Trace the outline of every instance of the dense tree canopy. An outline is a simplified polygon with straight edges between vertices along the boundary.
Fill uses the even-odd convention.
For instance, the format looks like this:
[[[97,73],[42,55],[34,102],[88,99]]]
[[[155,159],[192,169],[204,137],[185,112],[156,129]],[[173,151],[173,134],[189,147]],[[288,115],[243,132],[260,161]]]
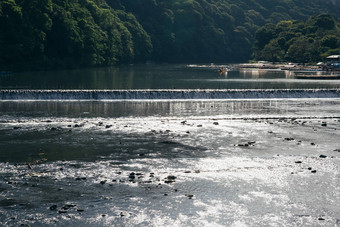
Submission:
[[[338,48],[338,34],[330,32],[323,36],[323,30],[330,31],[336,29],[336,22],[328,14],[309,19],[306,25],[299,21],[325,12],[335,16],[340,14],[340,0],[238,0],[126,0],[0,0],[0,69],[21,70],[32,69],[114,65],[115,64],[151,61],[170,62],[237,62],[249,60],[252,56],[252,47],[255,41],[255,58],[262,58],[267,55],[276,60],[297,58],[298,48],[306,48],[312,50],[305,56],[298,56],[305,61],[315,57],[311,55],[315,46],[320,46],[320,54],[330,53]],[[308,32],[321,38],[314,42],[315,38],[307,34]]]
[[[340,23],[337,24],[333,17],[328,14],[322,14],[317,16],[313,16],[304,22],[295,20],[282,21],[276,24],[267,24],[259,29],[255,34],[254,57],[258,60],[281,61],[289,61],[305,63],[310,62],[315,62],[323,60],[328,55],[340,53]]]

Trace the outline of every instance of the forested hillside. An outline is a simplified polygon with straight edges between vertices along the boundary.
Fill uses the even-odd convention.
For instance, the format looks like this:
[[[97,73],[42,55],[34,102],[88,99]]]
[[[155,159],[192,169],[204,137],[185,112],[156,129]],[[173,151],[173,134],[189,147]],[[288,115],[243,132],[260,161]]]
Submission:
[[[255,33],[262,26],[268,23],[276,23],[283,20],[306,20],[311,16],[323,13],[328,13],[336,18],[340,13],[340,0],[188,0],[55,0],[0,0],[0,70],[59,68],[112,65],[116,64],[151,61],[164,62],[239,62],[251,59]]]
[[[303,63],[323,61],[327,56],[335,54],[340,54],[340,20],[337,24],[333,17],[324,13],[323,15],[313,16],[306,21],[289,20],[280,22],[275,25],[270,23],[262,27],[256,32],[255,39],[254,57],[258,60],[279,61],[290,61]]]

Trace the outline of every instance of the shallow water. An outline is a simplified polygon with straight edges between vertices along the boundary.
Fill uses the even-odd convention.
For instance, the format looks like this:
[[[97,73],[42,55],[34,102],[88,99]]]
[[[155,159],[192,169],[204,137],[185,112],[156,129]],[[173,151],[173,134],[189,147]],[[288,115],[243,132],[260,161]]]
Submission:
[[[0,143],[0,208],[1,224],[12,226],[27,224],[33,226],[64,225],[98,226],[168,226],[172,225],[185,226],[329,226],[339,223],[340,204],[339,181],[340,148],[339,135],[340,126],[339,99],[294,99],[290,100],[247,100],[184,101],[102,102],[98,101],[86,102],[1,102]],[[328,157],[320,159],[320,154]]]
[[[119,73],[108,68],[79,77],[79,70],[67,77],[60,73],[60,80],[52,73],[46,77],[30,74],[14,75],[0,78],[0,86],[3,90],[0,103],[0,223],[5,226],[161,226],[340,226],[340,110],[339,81],[313,81],[307,80],[303,83],[282,72],[269,72],[263,75],[257,72],[231,73],[224,78],[216,72],[217,68],[210,65],[196,66],[174,66],[160,67],[157,71],[135,68],[116,69]],[[210,88],[209,94],[218,94],[217,88],[240,88],[234,98],[198,98],[176,99],[172,87],[187,89],[194,88]],[[130,99],[100,99],[97,89],[113,89],[139,94],[151,91],[130,89],[163,89],[156,92],[165,92],[161,99]],[[91,89],[96,98],[80,99],[84,94],[84,90],[75,91],[77,99],[67,100],[53,97],[48,89],[52,89],[69,97],[72,89]],[[12,88],[29,89],[25,91],[12,90],[15,98],[2,98]],[[34,92],[41,93],[43,98],[26,98]],[[246,92],[256,96],[250,99],[243,98]],[[194,90],[197,94],[206,94],[206,90]],[[267,90],[276,86],[285,90]],[[26,99],[17,95],[24,91]],[[261,92],[267,94],[259,99]],[[283,94],[291,94],[288,99]],[[261,90],[248,90],[255,87]],[[162,80],[156,75],[162,75]]]

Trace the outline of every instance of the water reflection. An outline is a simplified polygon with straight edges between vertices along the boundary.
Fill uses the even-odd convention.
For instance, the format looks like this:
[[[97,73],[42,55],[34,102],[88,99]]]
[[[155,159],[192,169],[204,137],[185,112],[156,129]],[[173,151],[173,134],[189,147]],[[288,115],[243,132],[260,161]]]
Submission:
[[[153,116],[172,117],[195,116],[193,117],[206,116],[217,116],[221,115],[229,117],[242,116],[251,115],[249,116],[272,114],[284,114],[288,113],[287,107],[294,105],[294,101],[274,100],[233,100],[224,101],[220,100],[204,100],[202,101],[124,101],[118,102],[112,101],[73,101],[63,102],[59,101],[55,102],[51,101],[13,102],[0,102],[0,116],[3,120],[10,116],[10,118],[27,117],[67,117],[74,118],[83,117],[87,118],[98,117],[148,117]],[[318,101],[322,103],[327,101]]]
[[[16,73],[9,75],[4,75],[0,76],[0,89],[224,89],[259,89],[314,88],[340,88],[340,80],[333,80],[332,83],[321,81],[311,81],[294,79],[295,72],[287,70],[244,69],[238,70],[237,68],[226,65],[197,65],[191,66],[183,65],[166,64],[162,65],[129,65],[117,67],[112,67],[70,70]],[[225,73],[220,74],[219,67],[224,67],[228,69]],[[305,73],[323,74],[327,74],[327,72],[314,71]]]

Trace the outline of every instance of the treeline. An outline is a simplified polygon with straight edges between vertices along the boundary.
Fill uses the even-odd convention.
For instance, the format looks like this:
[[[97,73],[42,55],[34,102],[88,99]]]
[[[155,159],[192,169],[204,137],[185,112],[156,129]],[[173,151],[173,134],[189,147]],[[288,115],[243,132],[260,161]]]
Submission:
[[[340,0],[196,0],[43,0],[0,0],[0,70],[5,68],[14,69],[68,68],[90,66],[102,66],[118,64],[150,61],[163,62],[239,62],[246,61],[252,58],[252,51],[256,30],[268,23],[275,24],[280,21],[306,20],[310,16],[326,12],[332,15],[340,15]],[[260,57],[261,48],[269,43],[257,44],[256,57]]]
[[[252,58],[252,47],[254,43],[254,36],[256,31],[262,26],[268,23],[276,23],[282,20],[288,20],[295,19],[304,20],[311,16],[326,12],[336,15],[340,15],[340,0],[225,0],[125,0],[107,0],[108,4],[115,9],[132,12],[151,37],[154,48],[152,58],[170,62],[178,61],[185,62],[241,62],[246,61]]]
[[[66,68],[110,65],[148,58],[152,50],[152,45],[150,37],[132,14],[114,10],[107,5],[105,1],[101,0],[91,1],[87,0],[0,0],[0,65],[14,70],[19,68],[23,70],[47,68]]]
[[[283,61],[288,61],[304,63],[322,61],[328,56],[334,54],[340,54],[340,21],[336,22],[332,16],[327,14],[323,14],[311,17],[305,21],[290,20],[282,21],[276,24],[267,24],[259,29],[256,33],[255,37],[254,54],[254,58],[258,60],[265,60],[278,62]]]

